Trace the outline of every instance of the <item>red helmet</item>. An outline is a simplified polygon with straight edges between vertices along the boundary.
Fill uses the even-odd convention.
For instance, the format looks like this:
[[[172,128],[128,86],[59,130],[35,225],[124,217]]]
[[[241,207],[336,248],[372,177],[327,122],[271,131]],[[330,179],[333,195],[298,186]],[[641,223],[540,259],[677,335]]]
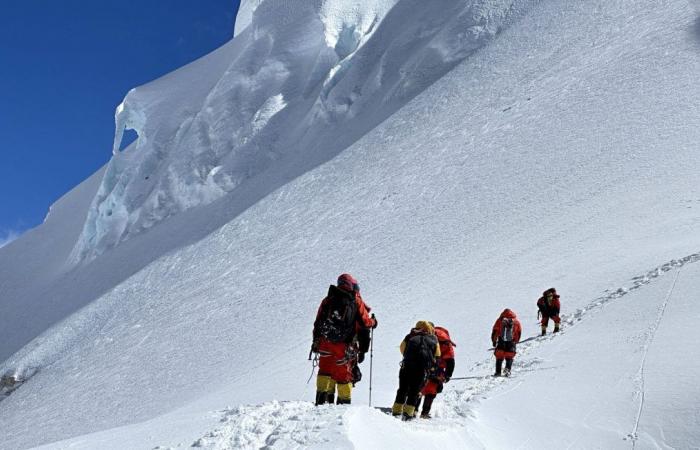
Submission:
[[[338,287],[351,292],[359,292],[360,289],[356,279],[350,274],[344,273],[339,276],[337,280],[337,285]]]

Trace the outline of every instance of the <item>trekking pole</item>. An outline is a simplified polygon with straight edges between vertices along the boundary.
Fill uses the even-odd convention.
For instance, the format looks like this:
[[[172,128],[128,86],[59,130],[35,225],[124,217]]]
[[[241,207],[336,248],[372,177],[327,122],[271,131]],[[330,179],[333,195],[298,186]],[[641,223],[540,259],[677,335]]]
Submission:
[[[370,331],[370,366],[369,389],[369,405],[371,408],[372,404],[372,384],[373,362],[373,333],[374,329],[373,327]],[[372,314],[372,318],[374,319],[376,315]]]

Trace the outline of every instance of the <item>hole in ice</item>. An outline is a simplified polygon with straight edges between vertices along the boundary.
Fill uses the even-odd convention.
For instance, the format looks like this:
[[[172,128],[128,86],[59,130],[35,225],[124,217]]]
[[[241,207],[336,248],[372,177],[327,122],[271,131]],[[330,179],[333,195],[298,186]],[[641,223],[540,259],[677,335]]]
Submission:
[[[123,133],[122,139],[120,145],[119,151],[122,151],[132,143],[138,138],[138,135],[135,130],[129,129],[125,129]]]

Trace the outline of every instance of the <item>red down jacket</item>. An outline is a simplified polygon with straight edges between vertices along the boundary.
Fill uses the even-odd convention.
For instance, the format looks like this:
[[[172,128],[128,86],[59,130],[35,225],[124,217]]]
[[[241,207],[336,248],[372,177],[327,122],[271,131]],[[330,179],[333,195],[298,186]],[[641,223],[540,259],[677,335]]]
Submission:
[[[493,325],[491,338],[492,342],[495,347],[495,355],[497,359],[513,359],[516,353],[516,344],[520,341],[522,329],[520,322],[517,318],[516,313],[509,309],[505,309]],[[503,320],[506,318],[512,319],[513,323],[513,338],[511,342],[503,342],[500,337],[502,332]]]

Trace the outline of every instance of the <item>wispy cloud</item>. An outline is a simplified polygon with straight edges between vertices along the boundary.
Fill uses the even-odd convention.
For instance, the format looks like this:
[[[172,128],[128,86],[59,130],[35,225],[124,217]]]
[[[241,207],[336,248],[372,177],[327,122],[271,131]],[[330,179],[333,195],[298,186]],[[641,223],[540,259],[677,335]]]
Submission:
[[[7,230],[5,231],[0,231],[0,248],[1,248],[18,238],[20,235],[20,233],[16,231],[12,230]]]

